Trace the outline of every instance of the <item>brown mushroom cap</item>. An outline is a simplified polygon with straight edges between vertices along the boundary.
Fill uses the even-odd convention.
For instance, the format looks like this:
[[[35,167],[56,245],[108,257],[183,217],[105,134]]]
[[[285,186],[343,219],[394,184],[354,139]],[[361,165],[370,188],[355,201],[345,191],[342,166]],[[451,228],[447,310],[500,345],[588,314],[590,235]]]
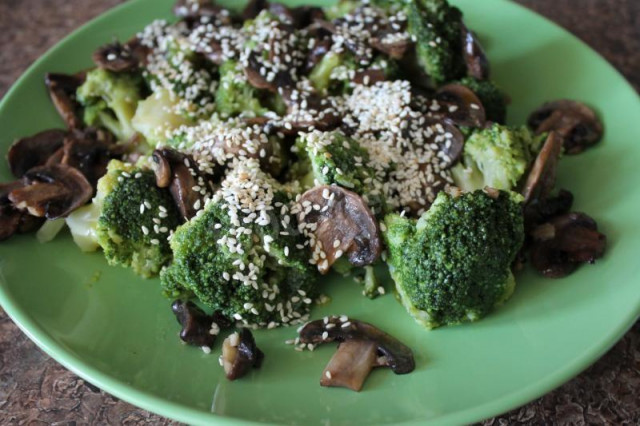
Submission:
[[[528,124],[538,135],[545,132],[555,131],[562,137],[564,149],[567,154],[577,154],[592,146],[601,140],[603,132],[603,125],[593,110],[580,102],[565,99],[546,103],[529,115]]]
[[[324,370],[321,379],[321,386],[339,386],[359,391],[372,368],[377,367],[387,367],[397,374],[407,374],[415,369],[415,361],[411,349],[392,336],[382,331],[371,324],[345,317],[331,316],[323,319],[309,322],[299,330],[299,342],[303,344],[311,344],[316,345],[335,341],[340,342],[338,349]]]
[[[227,379],[231,380],[235,380],[240,378],[247,374],[252,368],[260,368],[265,355],[257,346],[250,330],[246,328],[242,328],[239,333],[234,333],[224,340],[222,350],[221,362],[224,368]]]
[[[25,185],[20,181],[12,181],[14,182],[0,183],[0,241],[6,240],[18,231],[21,222],[21,218],[24,213],[14,208],[9,200],[8,196],[12,191],[23,187]]]
[[[50,129],[38,133],[34,135],[16,140],[9,149],[7,156],[10,169],[13,175],[19,179],[31,168],[45,164],[50,157],[63,146],[64,140],[68,133],[67,131],[59,129]]]
[[[383,366],[391,368],[397,374],[407,374],[414,370],[415,362],[412,350],[397,339],[369,323],[341,316],[332,316],[319,320],[311,321],[303,326],[299,332],[300,343],[310,343],[315,345],[337,341],[342,342],[350,340],[372,341],[376,343],[377,350],[380,355],[376,361],[376,366]]]
[[[218,313],[212,315],[208,315],[191,301],[178,300],[173,301],[171,307],[172,311],[175,315],[178,322],[182,327],[180,334],[181,340],[188,344],[201,347],[204,346],[211,347],[215,341],[220,329],[229,327],[231,324],[228,320]]]
[[[386,75],[384,71],[380,69],[367,69],[363,70],[358,70],[354,72],[353,82],[357,84],[369,86],[374,85],[379,82],[386,80]]]
[[[314,92],[307,93],[288,88],[278,89],[286,106],[289,114],[285,117],[287,123],[286,127],[281,128],[278,130],[287,135],[295,135],[299,131],[306,131],[311,127],[324,131],[328,131],[336,128],[341,123],[341,119],[327,98],[323,98]],[[305,108],[301,107],[303,103],[307,106]]]
[[[65,137],[60,159],[50,158],[49,164],[56,162],[73,167],[82,172],[93,187],[95,188],[97,182],[106,172],[108,163],[111,159],[119,157],[123,152],[123,146],[117,145],[111,134],[100,129],[91,128],[87,128],[82,130],[73,130]]]
[[[395,60],[401,60],[405,55],[413,43],[408,39],[398,39],[388,38],[387,36],[394,34],[398,34],[398,30],[389,28],[385,30],[381,31],[369,40],[370,46]]]
[[[429,128],[431,132],[427,132],[427,136],[425,143],[438,145],[438,157],[440,160],[439,166],[443,169],[448,169],[457,163],[462,155],[464,148],[465,138],[453,121],[447,118],[441,119],[425,116],[424,123],[425,128]]]
[[[486,113],[483,104],[474,92],[470,89],[462,84],[453,83],[440,87],[436,93],[435,100],[439,105],[439,109],[433,112],[434,115],[441,115],[451,120],[456,124],[461,126],[478,127],[484,127],[486,120]]]
[[[488,59],[482,47],[474,33],[468,29],[464,23],[461,23],[462,31],[461,31],[463,50],[463,55],[466,65],[468,74],[472,77],[478,80],[488,80],[490,72],[490,67]]]
[[[57,111],[66,124],[70,128],[82,128],[82,121],[79,116],[78,112],[80,107],[76,99],[76,92],[78,88],[85,81],[85,74],[82,72],[73,75],[69,75],[57,73],[49,73],[45,74],[45,84],[48,90],[51,99]]]
[[[101,46],[93,53],[92,58],[94,62],[98,67],[114,72],[127,72],[137,69],[139,65],[139,60],[133,53],[129,45],[127,44],[122,44],[118,41],[114,41],[114,42]]]
[[[321,273],[327,273],[330,267],[343,253],[347,255],[350,263],[356,266],[365,266],[373,263],[379,258],[382,248],[382,244],[377,221],[362,198],[357,194],[337,186],[328,186],[324,185],[312,188],[304,193],[299,199],[300,211],[297,216],[299,223],[303,230],[312,234],[312,247],[319,253],[318,268]]]
[[[70,213],[90,200],[93,193],[93,188],[82,173],[75,168],[61,164],[54,164],[32,168],[24,176],[25,181],[28,185],[10,192],[8,198],[18,210],[26,210],[33,216],[54,219],[66,216]]]
[[[210,0],[177,0],[172,10],[175,16],[182,19],[189,20],[193,20],[202,17],[218,17],[224,19],[226,25],[231,24],[231,18],[229,14],[223,13],[224,9],[214,4],[214,2]]]
[[[157,186],[161,188],[169,187],[170,193],[184,220],[188,220],[195,216],[197,210],[196,205],[203,202],[204,195],[201,191],[207,192],[209,183],[200,172],[195,161],[189,156],[170,148],[161,148],[154,151],[152,157]],[[195,190],[196,187],[200,187],[200,191]]]
[[[574,271],[580,263],[594,263],[596,259],[603,256],[606,245],[606,236],[598,231],[596,222],[586,214],[573,212],[558,216],[535,229],[532,234],[534,240],[531,249],[531,262],[535,269],[547,277],[554,278],[564,277]]]
[[[524,206],[524,214],[525,230],[527,233],[537,226],[555,217],[569,212],[573,204],[573,194],[567,190],[561,189],[556,195],[547,197],[543,199],[534,199]]]
[[[555,185],[557,166],[562,149],[562,139],[556,132],[552,131],[548,136],[533,165],[525,182],[522,192],[524,199],[524,204],[527,205],[535,200],[543,200],[547,198]]]

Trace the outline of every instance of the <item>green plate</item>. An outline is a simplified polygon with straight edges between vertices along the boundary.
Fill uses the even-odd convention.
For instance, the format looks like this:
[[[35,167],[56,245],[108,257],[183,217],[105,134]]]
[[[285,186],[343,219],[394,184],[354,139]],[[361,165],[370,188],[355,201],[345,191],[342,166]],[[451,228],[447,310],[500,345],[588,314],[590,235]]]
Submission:
[[[638,225],[640,161],[640,103],[637,94],[608,63],[569,34],[535,14],[507,1],[459,0],[469,25],[483,36],[495,77],[514,99],[509,114],[511,123],[523,123],[529,112],[545,100],[567,97],[584,100],[598,109],[607,128],[604,143],[582,155],[563,159],[559,175],[560,186],[573,190],[577,208],[595,217],[610,240],[607,256],[595,265],[584,266],[565,280],[545,280],[528,271],[519,277],[519,286],[512,300],[483,321],[473,324],[428,331],[415,324],[391,295],[371,301],[361,296],[359,287],[347,280],[327,279],[321,284],[334,301],[313,311],[314,317],[338,313],[373,322],[410,345],[416,353],[417,369],[411,375],[397,376],[383,369],[373,372],[361,393],[319,387],[320,373],[336,348],[327,346],[312,352],[297,352],[283,342],[296,334],[294,328],[256,332],[256,340],[267,355],[263,367],[238,382],[227,382],[218,364],[218,349],[210,355],[178,343],[178,326],[165,299],[159,294],[158,280],[141,280],[127,270],[107,266],[101,254],[82,255],[66,234],[43,246],[31,235],[19,236],[0,244],[0,302],[9,315],[42,349],[71,370],[110,393],[159,414],[193,424],[259,422],[314,425],[323,424],[374,424],[403,422],[449,424],[467,423],[498,414],[538,397],[576,375],[609,349],[635,321],[640,312],[640,229]],[[0,145],[4,151],[13,139],[62,124],[48,99],[42,80],[46,71],[74,72],[90,65],[90,52],[114,36],[125,39],[155,18],[169,17],[171,0],[140,0],[123,5],[81,28],[42,57],[18,81],[0,105]],[[1,180],[11,179],[5,162],[0,167]]]

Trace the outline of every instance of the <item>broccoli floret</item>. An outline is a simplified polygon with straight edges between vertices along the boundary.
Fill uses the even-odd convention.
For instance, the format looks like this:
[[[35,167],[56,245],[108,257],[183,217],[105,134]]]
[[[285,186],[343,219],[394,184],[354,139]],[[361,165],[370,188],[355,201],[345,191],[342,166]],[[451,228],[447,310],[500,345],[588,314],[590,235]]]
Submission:
[[[447,81],[458,78],[464,74],[465,68],[462,57],[461,32],[461,24],[462,12],[457,8],[449,5],[446,0],[409,0],[406,5],[406,10],[408,21],[408,31],[416,40],[416,56],[419,65],[430,78],[435,85],[440,85]]]
[[[522,197],[514,193],[502,191],[495,198],[481,190],[454,197],[442,192],[428,211],[418,221],[393,214],[385,217],[386,230],[384,235],[388,249],[388,261],[390,272],[403,305],[416,320],[428,328],[477,320],[485,316],[497,305],[507,300],[515,289],[515,280],[510,270],[510,266],[522,244],[524,239],[523,219],[520,205]]]
[[[142,80],[139,76],[127,73],[115,73],[99,68],[87,72],[85,82],[77,89],[77,98],[80,104],[84,106],[84,120],[87,125],[104,127],[110,131],[121,141],[129,140],[135,133],[131,121],[135,113],[137,105],[141,98]]]
[[[196,120],[209,117],[213,112],[215,108],[214,98],[217,85],[214,66],[201,55],[195,52],[192,44],[186,41],[183,27],[169,24],[164,21],[157,21],[146,27],[141,38],[147,47],[152,48],[152,53],[147,56],[142,75],[154,94],[163,89],[169,92],[173,113],[182,115],[191,120]]]
[[[159,89],[145,99],[139,102],[135,114],[132,119],[132,125],[134,129],[145,137],[147,143],[154,147],[164,142],[165,136],[167,132],[177,129],[181,126],[193,124],[193,121],[187,117],[176,112],[176,99],[171,99],[171,95],[169,91],[164,89]]]
[[[222,117],[226,117],[235,116],[241,114],[248,114],[256,116],[263,115],[267,110],[262,106],[258,97],[258,90],[249,84],[239,64],[236,61],[230,60],[220,66],[220,82],[215,96],[216,110]]]
[[[73,212],[67,220],[75,241],[85,251],[95,250],[98,246],[102,248],[109,264],[130,267],[140,276],[149,277],[157,275],[162,267],[171,260],[171,252],[167,238],[170,231],[176,228],[180,220],[180,216],[169,192],[156,186],[154,172],[113,160],[109,163],[107,173],[98,181],[97,192],[92,203]]]
[[[312,85],[319,93],[326,94],[330,84],[333,71],[343,63],[343,56],[336,52],[330,51],[322,58],[318,64],[316,64],[309,75],[309,80]]]
[[[493,81],[483,81],[477,80],[471,77],[466,77],[457,82],[466,86],[476,94],[484,106],[486,113],[486,118],[491,121],[503,124],[506,119],[506,107],[507,109],[506,95]]]
[[[385,202],[380,182],[384,181],[386,170],[378,171],[371,166],[369,152],[339,130],[325,132],[315,131],[301,134],[295,145],[298,155],[301,159],[295,171],[303,177],[299,180],[305,188],[324,184],[328,185],[336,184],[355,192],[362,196],[375,214],[382,214],[385,208]],[[304,176],[302,172],[307,172]]]
[[[526,126],[510,127],[494,123],[490,128],[474,130],[466,141],[461,162],[452,168],[452,175],[457,186],[466,191],[481,189],[487,186],[498,189],[506,190],[515,188],[532,160],[530,149],[534,144],[534,137]]]
[[[277,182],[260,171],[258,163],[252,159],[243,164],[237,165],[222,183],[222,188],[205,207],[203,212],[178,228],[172,237],[173,263],[161,272],[162,285],[170,291],[182,289],[192,292],[201,302],[226,316],[247,324],[269,327],[305,321],[313,301],[317,294],[314,284],[317,271],[308,263],[308,251],[300,249],[304,243],[304,237],[298,233],[294,216],[286,216],[285,210],[289,204],[291,196],[280,189]],[[248,199],[244,197],[245,191],[248,198],[256,197],[254,205],[261,203],[274,208],[261,214],[246,215],[238,204]],[[244,185],[239,194],[238,185]]]

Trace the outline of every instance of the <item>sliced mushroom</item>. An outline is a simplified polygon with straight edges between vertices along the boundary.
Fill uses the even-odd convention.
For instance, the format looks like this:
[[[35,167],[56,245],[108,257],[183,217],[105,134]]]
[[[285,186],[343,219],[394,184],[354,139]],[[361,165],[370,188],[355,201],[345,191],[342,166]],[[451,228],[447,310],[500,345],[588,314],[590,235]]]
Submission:
[[[556,132],[552,131],[548,136],[533,165],[528,175],[522,191],[524,198],[524,204],[527,205],[535,200],[545,200],[551,192],[555,184],[557,166],[562,149],[562,139]]]
[[[182,216],[185,221],[194,217],[203,201],[204,197],[209,192],[209,182],[199,170],[195,161],[189,156],[170,148],[161,148],[154,151],[152,157],[157,186],[161,188],[169,187],[172,197]]]
[[[23,213],[15,209],[10,205],[4,205],[0,204],[0,241],[4,241],[13,235],[18,232],[18,231]]]
[[[307,58],[304,71],[311,72],[316,65],[324,58],[331,49],[332,41],[331,33],[325,29],[316,25],[312,25],[309,29],[310,45],[311,46],[307,54]]]
[[[299,343],[317,345],[336,341],[340,343],[338,350],[325,369],[321,381],[322,386],[340,386],[359,391],[370,371],[374,367],[387,367],[397,374],[406,374],[412,372],[415,368],[415,361],[411,349],[397,339],[368,323],[352,319],[345,316],[330,316],[323,319],[310,322],[299,330]]]
[[[536,110],[529,116],[528,125],[538,134],[551,131],[555,131],[562,137],[564,149],[567,154],[577,154],[592,146],[601,140],[603,132],[603,125],[593,110],[580,102],[565,99],[546,103]]]
[[[9,193],[24,186],[24,184],[20,181],[13,181],[15,182],[0,183],[0,241],[6,240],[19,230],[21,219],[24,213],[14,208],[13,207],[8,197]]]
[[[321,386],[332,387],[344,387],[359,392],[372,369],[376,366],[377,354],[377,345],[375,342],[366,340],[348,340],[339,344],[338,349],[333,356],[324,370],[320,380]]]
[[[220,362],[224,369],[227,379],[231,380],[235,380],[240,378],[247,374],[252,368],[260,368],[265,355],[257,346],[250,330],[242,327],[241,331],[232,334],[224,340]]]
[[[266,9],[269,5],[269,2],[266,0],[250,0],[242,11],[241,16],[243,21],[251,20],[256,18],[262,10]]]
[[[531,262],[535,269],[547,277],[554,278],[564,277],[572,272],[582,263],[593,263],[604,254],[606,243],[606,236],[598,231],[596,222],[586,214],[573,212],[558,216],[535,229],[532,234],[533,242],[531,249]]]
[[[395,60],[399,60],[403,58],[411,45],[411,41],[406,38],[396,39],[390,36],[393,34],[398,34],[397,30],[396,32],[391,32],[372,37],[369,42],[372,47]]]
[[[208,315],[191,301],[186,301],[177,299],[172,303],[171,308],[182,328],[180,335],[181,340],[190,345],[201,347],[205,346],[211,348],[221,329],[229,327],[231,323],[219,313],[215,313],[212,315]]]
[[[554,217],[562,215],[570,211],[573,203],[573,196],[571,192],[561,189],[556,196],[549,196],[541,200],[534,199],[524,207],[524,211],[525,231],[529,231],[538,225],[548,221]]]
[[[138,58],[133,53],[127,44],[122,44],[118,41],[114,41],[114,42],[101,46],[93,53],[92,58],[95,64],[99,67],[116,73],[132,71],[138,68],[139,64]]]
[[[442,116],[450,119],[456,124],[461,126],[480,127],[484,127],[486,120],[486,113],[483,104],[474,92],[466,86],[456,83],[452,83],[441,87],[437,91],[431,111],[433,115]]]
[[[59,158],[50,159],[49,164],[56,162],[73,167],[82,172],[93,187],[95,188],[98,180],[106,173],[108,163],[111,159],[116,158],[124,154],[123,146],[117,144],[110,133],[100,129],[91,128],[87,128],[82,130],[74,130],[69,133],[65,139]]]
[[[258,89],[264,89],[275,93],[280,88],[287,88],[295,85],[291,73],[291,67],[287,67],[287,69],[278,71],[273,78],[269,77],[264,67],[261,63],[258,53],[253,52],[249,54],[247,64],[244,69],[244,72],[250,85]],[[283,59],[281,63],[285,63]]]
[[[66,216],[74,210],[88,202],[93,194],[93,188],[82,173],[75,168],[61,164],[55,164],[36,167],[28,171],[24,176],[25,181],[28,185],[10,192],[8,198],[18,210],[27,210],[33,216],[54,219]]]
[[[468,74],[472,77],[478,80],[486,80],[489,78],[490,68],[488,59],[479,41],[473,32],[468,29],[463,22],[461,25],[461,31],[463,50],[463,55],[466,65]]]
[[[423,143],[438,146],[438,151],[439,165],[441,169],[448,169],[458,162],[464,149],[465,137],[451,119],[442,119],[426,116],[422,122],[425,129],[425,139]]]
[[[296,89],[285,88],[279,90],[282,96],[283,101],[287,105],[288,113],[285,119],[287,124],[280,131],[285,134],[297,134],[298,131],[306,131],[310,128],[326,131],[334,129],[340,124],[341,119],[336,110],[331,104],[327,98],[323,98],[314,92],[303,92]]]
[[[297,215],[298,221],[302,230],[312,236],[312,246],[319,271],[324,274],[328,272],[332,264],[345,253],[348,257],[349,262],[356,266],[365,266],[373,263],[379,258],[382,245],[377,221],[364,201],[358,194],[333,185],[329,186],[324,185],[313,188],[303,193],[299,201],[300,210]]]
[[[67,131],[59,129],[49,129],[36,134],[32,136],[19,139],[14,142],[9,149],[7,156],[10,169],[13,175],[19,179],[31,168],[45,164],[50,157],[63,146],[64,140],[68,133]]]
[[[181,19],[194,21],[202,17],[217,17],[227,25],[231,24],[231,16],[226,10],[214,4],[213,0],[177,0],[173,8],[174,15]]]
[[[367,69],[363,70],[359,70],[355,71],[353,79],[354,83],[367,86],[374,85],[379,82],[386,80],[386,75],[384,71],[380,69]]]
[[[80,106],[76,99],[76,92],[79,86],[82,85],[85,79],[85,74],[84,72],[71,75],[56,73],[49,73],[45,74],[45,84],[48,90],[51,99],[57,111],[66,124],[70,128],[82,128],[82,121],[79,116]]]

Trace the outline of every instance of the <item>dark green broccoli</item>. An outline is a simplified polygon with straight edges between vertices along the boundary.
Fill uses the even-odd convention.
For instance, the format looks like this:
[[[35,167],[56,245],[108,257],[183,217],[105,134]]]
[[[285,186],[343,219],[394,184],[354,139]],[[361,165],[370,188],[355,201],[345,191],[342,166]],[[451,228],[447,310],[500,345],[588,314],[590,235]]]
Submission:
[[[262,106],[258,97],[258,90],[248,83],[242,69],[236,61],[230,60],[222,64],[219,70],[220,74],[220,79],[218,88],[215,95],[216,111],[224,118],[241,114],[250,114],[256,116],[262,115],[268,110]]]
[[[503,124],[505,122],[507,109],[506,95],[493,81],[483,81],[477,80],[471,77],[465,77],[457,82],[466,86],[476,94],[484,106],[486,113],[486,118],[491,121]]]
[[[77,89],[77,99],[84,108],[84,121],[87,125],[104,127],[110,131],[121,141],[128,141],[135,133],[131,121],[136,111],[137,105],[140,100],[143,86],[141,77],[127,73],[115,73],[99,68],[87,72],[85,82]]]
[[[428,328],[477,320],[485,316],[497,305],[507,300],[514,291],[516,282],[509,268],[524,240],[523,218],[520,205],[522,197],[514,193],[499,191],[496,197],[479,190],[454,197],[442,192],[428,211],[418,221],[393,214],[386,217],[384,235],[388,250],[388,261],[390,272],[403,305],[416,320]]]
[[[464,75],[466,70],[462,56],[461,23],[462,13],[458,8],[449,5],[446,0],[409,0],[406,4],[406,10],[408,22],[408,31],[416,41],[416,55],[418,64],[429,77],[436,86]]]
[[[157,275],[162,267],[171,260],[171,251],[167,238],[170,232],[179,225],[180,215],[168,190],[157,188],[154,173],[113,159],[109,164],[107,173],[98,181],[97,194],[90,204],[72,213],[67,220],[75,241],[85,251],[95,250],[98,246],[102,248],[109,264],[130,267],[140,276],[149,277]]]
[[[316,131],[301,134],[295,145],[298,155],[301,159],[294,172],[299,173],[300,180],[305,188],[325,184],[335,184],[348,189],[362,196],[375,214],[383,214],[385,207],[385,201],[380,182],[384,181],[386,170],[378,171],[371,166],[369,152],[339,130],[327,132]]]
[[[498,124],[493,124],[490,128],[473,130],[465,143],[461,161],[451,169],[454,180],[457,186],[466,191],[471,191],[489,186],[493,188],[506,190],[515,188],[533,160],[532,149],[536,144],[537,137],[534,137],[526,126],[519,126],[511,127]]]
[[[259,165],[253,159],[231,171],[222,185],[221,193],[205,206],[203,212],[178,228],[171,239],[173,263],[161,272],[162,285],[170,292],[185,290],[194,294],[201,302],[226,316],[247,324],[269,327],[305,321],[317,293],[315,286],[316,269],[308,263],[309,253],[304,247],[304,237],[298,232],[294,216],[289,216],[284,212],[290,201],[290,196],[279,189],[277,183],[259,170]],[[267,194],[273,194],[273,198],[267,196],[259,201],[275,207],[262,223],[260,217],[248,219],[236,202],[222,197],[228,187],[236,185],[239,179],[247,183],[246,189],[255,195],[262,191]],[[239,196],[236,188],[231,197]],[[253,191],[254,186],[261,188],[258,192]]]

